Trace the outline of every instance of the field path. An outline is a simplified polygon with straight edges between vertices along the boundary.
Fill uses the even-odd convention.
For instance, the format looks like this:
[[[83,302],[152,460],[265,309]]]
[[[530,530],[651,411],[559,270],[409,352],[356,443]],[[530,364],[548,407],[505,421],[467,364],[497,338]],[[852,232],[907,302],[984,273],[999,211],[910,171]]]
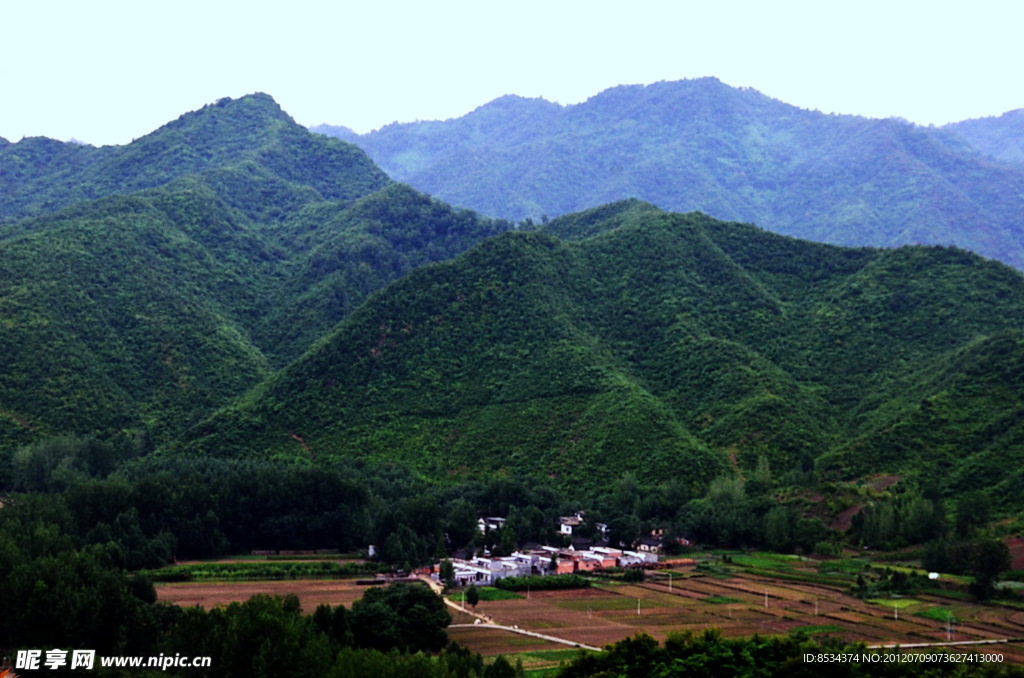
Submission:
[[[475,628],[485,624],[489,628],[495,628],[556,643],[563,644],[593,651],[602,651],[602,648],[596,647],[554,636],[521,629],[516,626],[508,626],[495,623],[489,616],[472,612],[461,607],[453,601],[443,597],[443,586],[426,575],[419,575],[419,579],[428,585],[437,595],[441,596],[448,606],[462,613],[471,615],[478,620],[473,624],[452,624],[448,628]]]
[[[505,626],[491,621],[486,623],[486,627],[499,629],[527,636],[538,638],[546,641],[563,644],[578,648],[594,651],[602,651],[602,648],[591,646],[581,643],[549,635],[521,629],[516,626]],[[477,628],[482,624],[452,624],[448,628]]]

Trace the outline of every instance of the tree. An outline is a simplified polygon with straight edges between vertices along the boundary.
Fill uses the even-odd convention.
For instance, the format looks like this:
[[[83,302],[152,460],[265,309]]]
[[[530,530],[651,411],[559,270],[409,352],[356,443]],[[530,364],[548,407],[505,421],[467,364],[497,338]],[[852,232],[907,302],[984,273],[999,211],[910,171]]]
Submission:
[[[455,584],[455,569],[451,560],[446,558],[440,564],[439,571],[439,575],[447,588],[452,588]]]
[[[521,671],[517,673],[516,669],[503,656],[499,655],[492,664],[486,666],[483,674],[483,678],[515,678],[518,676],[523,675]]]
[[[789,508],[778,504],[768,512],[765,521],[765,540],[770,549],[777,552],[789,551],[792,547],[793,538],[792,529],[795,517]]]
[[[977,528],[984,526],[990,521],[991,501],[986,493],[974,491],[962,496],[957,504],[956,517],[956,531],[958,536],[965,538],[971,537]]]
[[[623,581],[628,582],[644,582],[644,570],[640,567],[635,566],[626,568],[626,569],[623,575]]]
[[[1010,569],[1012,562],[1009,550],[1005,543],[1001,540],[996,538],[979,538],[972,545],[971,553],[970,573],[974,578],[974,582],[971,587],[971,593],[981,600],[987,600],[995,591],[995,585],[1002,573]]]
[[[759,456],[757,465],[749,481],[746,485],[746,490],[748,494],[754,496],[767,494],[771,489],[773,482],[769,464],[764,454]]]
[[[476,606],[480,601],[480,594],[478,590],[475,585],[471,585],[466,592],[466,602],[470,604],[475,610]]]
[[[460,498],[450,504],[446,513],[447,521],[445,528],[453,548],[458,549],[469,545],[478,533],[478,520],[475,507],[470,503]]]
[[[352,630],[357,646],[378,649],[385,651],[394,648],[407,652],[437,652],[447,643],[446,627],[451,623],[451,617],[442,599],[421,583],[407,584],[393,584],[386,587],[371,587],[362,598],[353,603],[349,617],[349,625]]]

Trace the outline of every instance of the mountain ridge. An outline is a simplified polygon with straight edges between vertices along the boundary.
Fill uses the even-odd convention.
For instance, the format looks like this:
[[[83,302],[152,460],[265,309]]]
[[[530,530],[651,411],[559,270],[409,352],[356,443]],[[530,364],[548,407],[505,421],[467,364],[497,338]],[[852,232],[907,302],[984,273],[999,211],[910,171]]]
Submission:
[[[1018,216],[1024,208],[1024,171],[985,156],[951,128],[924,128],[894,119],[873,119],[803,110],[749,89],[733,88],[712,77],[696,80],[620,86],[603,91],[576,105],[541,104],[515,97],[497,99],[460,118],[442,122],[396,123],[349,140],[363,147],[389,175],[450,203],[513,220],[557,216],[635,196],[672,212],[702,211],[723,219],[752,223],[783,234],[842,245],[889,247],[914,243],[954,245],[1024,268],[1024,236]]]
[[[0,148],[0,223],[38,215],[80,202],[159,186],[187,175],[205,175],[223,198],[244,209],[253,192],[265,192],[272,186],[280,192],[294,194],[292,200],[313,199],[355,199],[391,182],[357,147],[336,140],[325,144],[322,136],[312,135],[293,121],[269,95],[259,93],[235,99],[226,98],[185,114],[129,144],[98,148],[34,137]]]
[[[912,381],[918,398],[934,397],[943,390],[936,369],[962,376],[954,356],[971,342],[1024,326],[1024,278],[1012,269],[965,252],[941,248],[853,249],[804,242],[697,214],[667,214],[632,200],[548,223],[552,231],[585,233],[600,221],[601,232],[567,241],[542,232],[508,232],[484,241],[452,260],[419,268],[373,296],[303,356],[242,399],[196,426],[174,450],[200,454],[353,458],[403,463],[434,479],[456,474],[525,472],[549,475],[556,484],[588,486],[630,472],[646,483],[685,467],[694,483],[706,482],[735,465],[750,472],[762,457],[781,472],[795,467],[805,455],[820,456],[845,479],[863,472],[860,464],[843,462],[845,441],[879,436],[917,411],[904,392]],[[1003,386],[1012,402],[1022,399],[1020,386]],[[913,463],[892,470],[914,476]]]
[[[225,99],[184,115],[127,146],[96,149],[36,138],[0,150],[0,216],[0,305],[5,317],[0,329],[6,371],[0,378],[0,440],[22,444],[45,436],[92,435],[119,430],[146,431],[158,444],[241,393],[299,354],[374,291],[422,263],[450,257],[477,240],[511,226],[441,204],[391,181],[355,146],[317,136],[293,122],[268,95],[253,95],[236,100]]]
[[[318,137],[290,121],[269,97],[211,105],[152,133],[143,145],[104,158],[103,179],[66,193],[68,177],[82,177],[90,151],[37,139],[13,155],[0,148],[0,164],[35,158],[4,186],[35,184],[30,218],[7,217],[0,233],[0,342],[6,371],[0,375],[0,441],[8,458],[18,446],[50,436],[148,434],[163,454],[277,457],[306,463],[357,458],[406,465],[430,480],[509,474],[545,476],[561,487],[598,488],[628,473],[648,484],[682,476],[695,491],[722,474],[748,474],[763,461],[781,474],[816,458],[826,478],[848,479],[867,472],[863,459],[879,457],[888,471],[914,478],[925,469],[946,469],[953,446],[971,451],[944,479],[951,491],[970,486],[967,468],[983,470],[974,485],[1012,496],[1012,486],[994,478],[994,460],[1019,438],[1012,419],[1023,398],[1015,373],[1017,333],[1024,324],[1024,284],[1018,271],[959,249],[928,246],[853,248],[810,242],[698,213],[673,213],[634,198],[532,224],[488,219],[387,179],[358,148]],[[841,142],[866,154],[862,180],[909,173],[929,177],[931,156],[959,158],[953,146],[893,120],[879,126],[845,118]],[[743,93],[712,82],[675,123],[700,128]],[[167,151],[142,190],[122,169],[160,149]],[[83,160],[53,185],[45,179],[64,153]],[[544,116],[555,104],[509,99],[502,104]],[[727,156],[700,146],[676,143],[694,159]],[[978,394],[978,383],[1001,398],[1001,405]],[[705,180],[708,196],[732,189]],[[815,171],[827,184],[829,164],[817,161]],[[804,116],[777,102],[778,116]],[[746,133],[765,137],[772,129],[754,125]],[[618,118],[624,135],[637,119]],[[672,96],[668,84],[647,94]],[[750,205],[764,198],[737,192]],[[88,191],[110,194],[80,202]]]

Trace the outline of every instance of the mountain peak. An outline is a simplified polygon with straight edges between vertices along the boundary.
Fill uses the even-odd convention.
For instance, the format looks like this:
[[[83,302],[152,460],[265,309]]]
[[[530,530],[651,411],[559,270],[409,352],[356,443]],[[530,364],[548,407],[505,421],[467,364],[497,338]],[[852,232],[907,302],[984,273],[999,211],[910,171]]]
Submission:
[[[195,111],[184,113],[175,120],[154,131],[149,136],[158,135],[167,130],[186,131],[200,135],[216,133],[221,134],[227,129],[236,128],[240,131],[250,133],[264,130],[276,123],[297,124],[277,103],[270,95],[263,93],[253,93],[235,99],[224,97]]]
[[[28,139],[0,153],[0,219],[30,216],[84,200],[157,187],[184,175],[207,175],[221,198],[255,218],[263,218],[260,213],[247,211],[260,203],[253,198],[257,185],[287,194],[299,201],[316,198],[352,200],[388,184],[389,178],[357,147],[332,139],[326,139],[297,124],[268,93],[253,93],[235,99],[224,98],[183,115],[127,145],[96,148],[46,139]],[[34,172],[22,175],[4,169],[27,159]],[[52,182],[38,181],[44,176],[53,178]],[[13,149],[20,157],[10,158]]]
[[[216,101],[212,106],[219,108],[242,108],[253,111],[259,110],[281,119],[292,121],[292,118],[285,112],[271,95],[261,92],[256,92],[237,98],[225,97]]]
[[[497,98],[473,110],[461,119],[473,124],[495,124],[506,125],[510,120],[514,124],[536,119],[541,116],[556,115],[564,108],[558,104],[539,97],[525,97],[512,94],[508,94]]]

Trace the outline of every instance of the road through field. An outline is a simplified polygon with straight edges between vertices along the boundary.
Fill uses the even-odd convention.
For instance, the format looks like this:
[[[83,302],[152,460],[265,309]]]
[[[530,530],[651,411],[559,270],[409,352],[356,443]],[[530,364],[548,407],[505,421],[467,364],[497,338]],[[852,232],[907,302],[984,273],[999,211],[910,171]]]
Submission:
[[[489,628],[499,629],[552,642],[594,651],[601,651],[601,648],[583,644],[562,638],[521,629],[517,626],[507,626],[495,623],[489,616],[469,611],[443,596],[443,587],[437,582],[425,575],[419,575],[420,580],[425,582],[429,587],[443,599],[448,606],[462,613],[471,615],[478,620],[473,624],[452,624],[447,628],[455,628],[476,627],[484,624]]]

